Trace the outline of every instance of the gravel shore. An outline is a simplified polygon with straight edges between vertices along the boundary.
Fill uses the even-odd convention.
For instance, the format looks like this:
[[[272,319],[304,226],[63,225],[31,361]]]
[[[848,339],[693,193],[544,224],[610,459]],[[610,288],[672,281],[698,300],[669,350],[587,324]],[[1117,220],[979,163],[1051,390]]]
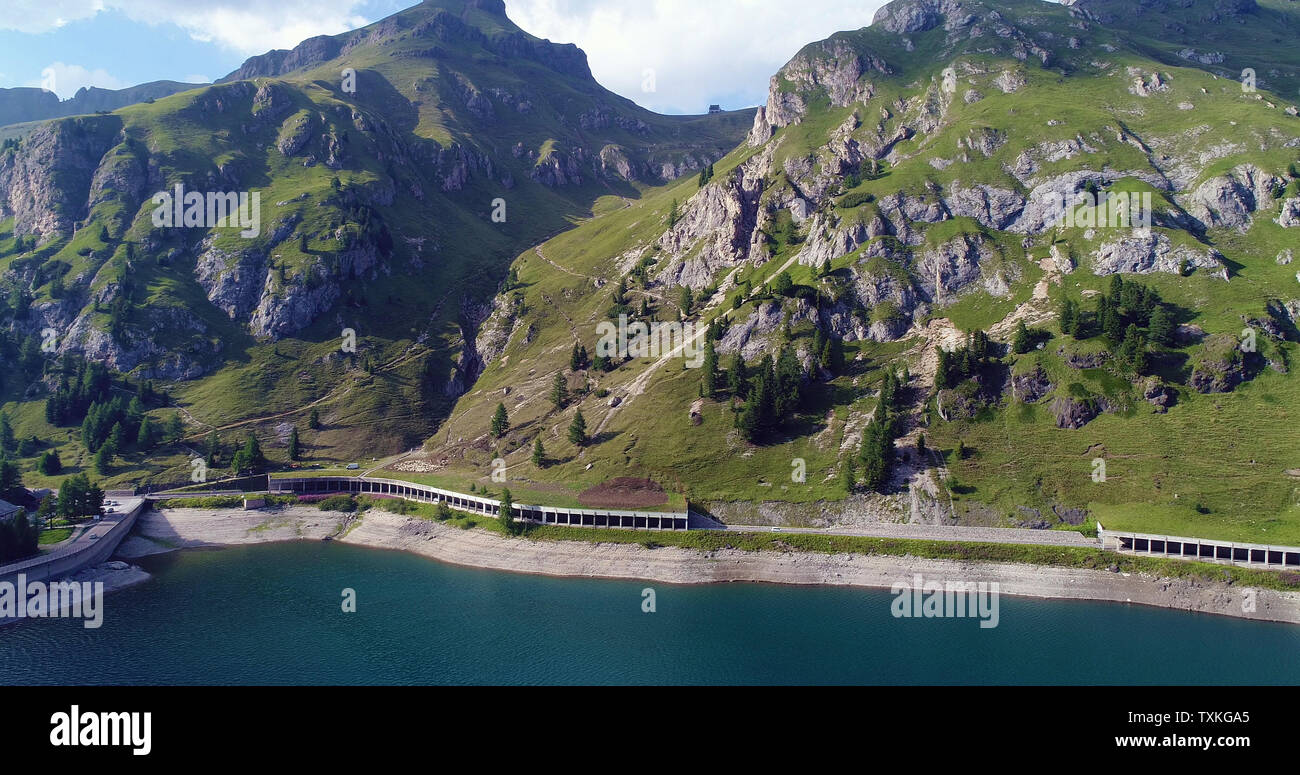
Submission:
[[[927,581],[998,582],[1002,593],[1028,597],[1096,600],[1140,604],[1253,619],[1300,623],[1300,593],[1260,589],[1254,591],[1255,611],[1243,611],[1246,590],[1225,584],[1133,574],[1021,564],[964,562],[903,556],[833,555],[793,552],[700,551],[673,547],[648,549],[639,545],[510,539],[482,530],[469,530],[374,510],[359,518],[302,507],[267,512],[226,509],[172,509],[141,514],[134,533],[119,548],[118,556],[127,559],[184,548],[330,538],[354,545],[411,552],[443,562],[486,569],[556,576],[640,580],[676,584],[701,584],[727,582],[762,582],[801,585],[836,585],[887,588],[920,573]]]

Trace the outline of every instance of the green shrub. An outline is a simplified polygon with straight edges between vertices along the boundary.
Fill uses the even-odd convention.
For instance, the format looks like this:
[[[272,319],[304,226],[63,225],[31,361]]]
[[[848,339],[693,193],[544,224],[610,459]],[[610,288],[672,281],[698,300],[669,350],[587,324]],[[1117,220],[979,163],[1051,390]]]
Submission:
[[[843,209],[853,209],[866,204],[874,202],[875,198],[874,194],[867,192],[852,192],[840,198],[837,204],[837,206]]]
[[[162,500],[157,503],[157,507],[166,509],[177,508],[243,508],[243,496],[208,496],[210,497],[176,498]]]
[[[318,504],[319,509],[323,511],[353,512],[357,510],[358,504],[356,500],[350,495],[337,495],[323,499]]]

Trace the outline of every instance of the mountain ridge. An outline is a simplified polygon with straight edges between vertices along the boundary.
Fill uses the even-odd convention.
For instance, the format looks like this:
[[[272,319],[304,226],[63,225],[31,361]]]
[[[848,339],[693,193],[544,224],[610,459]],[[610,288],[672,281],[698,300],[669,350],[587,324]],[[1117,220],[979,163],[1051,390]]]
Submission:
[[[496,4],[450,1],[419,6],[340,38],[355,42],[336,58],[284,68],[283,76],[231,80],[101,115],[47,121],[0,151],[0,277],[4,285],[6,334],[0,358],[20,366],[6,387],[14,412],[23,413],[76,374],[77,358],[96,360],[136,381],[166,380],[190,416],[192,430],[256,421],[269,399],[276,416],[305,405],[350,396],[360,408],[335,405],[320,450],[400,449],[425,437],[447,404],[476,378],[475,337],[511,256],[602,208],[631,201],[650,184],[697,172],[740,142],[752,121],[752,110],[704,116],[658,116],[596,84],[576,47],[547,45],[517,30]],[[251,240],[210,227],[167,229],[153,226],[151,193],[179,187],[191,192],[254,191],[260,193],[262,230]],[[159,475],[185,462],[178,449],[152,457],[133,447],[116,476]],[[29,356],[45,330],[56,331],[56,363]],[[364,354],[339,352],[342,329],[359,332]],[[61,431],[33,415],[21,427],[44,439]],[[64,448],[69,459],[95,451],[74,443]]]
[[[205,85],[162,80],[114,90],[95,87],[81,87],[69,100],[61,100],[53,93],[42,89],[27,87],[0,89],[0,127],[55,118],[113,110],[133,104],[158,99]]]
[[[874,25],[809,44],[775,75],[746,144],[718,163],[711,180],[678,183],[521,255],[514,266],[523,288],[498,297],[482,376],[426,448],[388,471],[455,489],[485,485],[496,457],[507,461],[511,489],[533,498],[577,498],[608,480],[650,478],[682,494],[702,513],[748,524],[844,524],[878,520],[1074,527],[1086,519],[1187,535],[1252,536],[1272,528],[1300,538],[1286,471],[1293,467],[1277,410],[1249,419],[1260,394],[1290,394],[1300,303],[1287,245],[1300,221],[1300,128],[1294,102],[1268,89],[1269,72],[1252,92],[1224,67],[1151,49],[1146,28],[1103,25],[1090,9],[1019,0],[899,0],[879,10]],[[681,315],[714,344],[719,386],[669,358],[622,357],[596,365],[570,353],[596,352],[595,322],[623,316],[648,325]],[[1231,412],[1233,427],[1250,429],[1249,457],[1265,466],[1221,488],[1196,458],[1170,462],[1157,443],[1198,445],[1209,459],[1236,460],[1237,433],[1214,431],[1214,411]],[[759,376],[733,385],[733,359],[781,384],[783,349],[799,367],[799,408],[772,417]],[[1216,13],[1220,42],[1239,43],[1272,18],[1250,5],[1192,2],[1187,13]],[[1150,226],[1110,229],[1104,217],[1104,202],[1149,202]],[[890,462],[884,480],[845,487],[846,471],[878,471],[882,455]],[[1113,463],[1110,486],[1091,489],[1088,465],[1096,458]],[[592,431],[590,443],[572,443],[565,430],[580,409]],[[1060,203],[1085,194],[1095,203],[1062,226]],[[1259,349],[1243,354],[1232,347],[1243,325],[1259,332]],[[512,427],[497,439],[487,431],[496,406],[505,406]],[[565,380],[570,399],[552,401],[551,382]],[[791,460],[804,464],[808,479],[790,481]],[[527,454],[540,440],[548,456],[539,466]],[[1086,325],[1061,322],[1067,302]],[[1262,10],[1294,17],[1294,9],[1271,2]],[[1092,307],[1113,293],[1117,310]],[[613,299],[581,288],[615,288]]]

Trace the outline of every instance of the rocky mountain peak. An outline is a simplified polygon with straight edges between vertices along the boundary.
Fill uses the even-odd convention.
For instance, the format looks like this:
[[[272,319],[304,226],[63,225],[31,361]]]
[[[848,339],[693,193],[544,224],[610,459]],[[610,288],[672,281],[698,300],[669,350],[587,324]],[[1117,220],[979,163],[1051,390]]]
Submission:
[[[975,4],[961,0],[896,0],[880,8],[873,19],[872,25],[899,34],[907,34],[923,32],[942,26],[949,30],[969,25],[975,21],[977,15],[970,10]]]
[[[463,45],[479,48],[502,62],[520,58],[532,60],[563,74],[593,81],[585,52],[572,44],[561,44],[537,38],[523,31],[508,18],[503,0],[426,0],[422,4],[365,27],[338,35],[309,38],[290,50],[277,49],[250,58],[237,70],[218,82],[227,82],[262,77],[278,77],[320,66],[334,59],[348,59],[363,51],[379,51],[395,57],[454,58],[453,50]],[[493,17],[490,21],[482,19],[484,14]],[[439,45],[428,46],[424,41],[431,41]]]

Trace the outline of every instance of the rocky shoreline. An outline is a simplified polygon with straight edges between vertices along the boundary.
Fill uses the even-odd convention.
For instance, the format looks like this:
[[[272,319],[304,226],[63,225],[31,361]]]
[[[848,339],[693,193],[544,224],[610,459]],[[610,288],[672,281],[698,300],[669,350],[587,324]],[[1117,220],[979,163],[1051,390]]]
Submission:
[[[967,562],[900,556],[787,552],[703,551],[674,547],[646,548],[641,545],[510,539],[482,530],[466,530],[440,523],[378,511],[355,517],[300,506],[276,511],[250,511],[227,509],[172,509],[142,514],[134,531],[119,548],[117,557],[128,560],[181,549],[300,540],[335,540],[359,546],[410,552],[445,563],[508,572],[567,577],[640,580],[674,584],[745,582],[885,588],[919,574],[929,581],[998,582],[1003,594],[1039,598],[1092,600],[1137,604],[1252,619],[1300,624],[1300,593],[1254,589],[1254,611],[1243,611],[1244,590],[1224,583],[1028,564]]]

